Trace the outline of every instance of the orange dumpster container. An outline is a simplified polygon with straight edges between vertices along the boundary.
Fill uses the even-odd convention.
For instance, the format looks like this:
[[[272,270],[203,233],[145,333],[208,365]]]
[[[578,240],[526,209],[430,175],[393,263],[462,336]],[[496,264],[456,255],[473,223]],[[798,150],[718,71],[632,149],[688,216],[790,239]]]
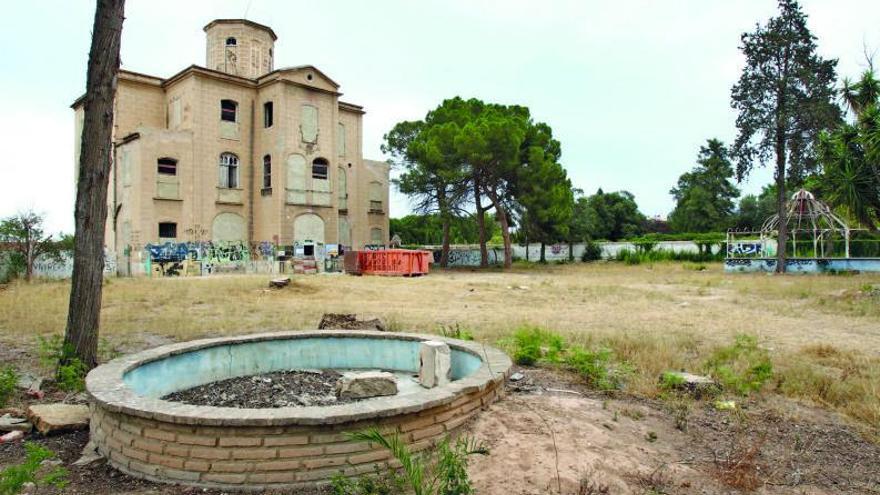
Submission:
[[[415,276],[428,274],[430,261],[432,254],[428,251],[396,249],[373,251],[357,251],[357,267],[353,270],[348,270],[348,263],[346,267],[349,272],[375,275],[398,276]]]

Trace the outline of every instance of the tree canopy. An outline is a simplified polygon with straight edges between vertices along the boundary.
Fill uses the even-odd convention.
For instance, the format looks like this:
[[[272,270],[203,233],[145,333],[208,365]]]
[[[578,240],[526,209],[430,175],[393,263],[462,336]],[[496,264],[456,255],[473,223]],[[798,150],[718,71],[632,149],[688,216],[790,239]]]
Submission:
[[[734,174],[726,146],[718,139],[710,139],[705,146],[701,146],[697,160],[698,166],[680,177],[676,186],[669,191],[676,201],[676,206],[669,218],[670,225],[675,230],[681,232],[699,232],[724,231],[731,227],[735,206],[734,200],[740,193],[731,180]]]

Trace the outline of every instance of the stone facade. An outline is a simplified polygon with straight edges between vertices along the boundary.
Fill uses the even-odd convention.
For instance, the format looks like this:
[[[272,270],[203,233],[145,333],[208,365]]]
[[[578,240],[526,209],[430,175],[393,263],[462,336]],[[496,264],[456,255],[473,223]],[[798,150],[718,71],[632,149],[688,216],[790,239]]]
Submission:
[[[389,169],[387,163],[362,159],[362,107],[340,101],[339,85],[314,66],[298,66],[274,70],[274,32],[268,27],[246,20],[214,20],[206,26],[206,67],[191,66],[166,79],[120,70],[115,108],[113,138],[115,143],[108,204],[109,212],[106,230],[107,250],[121,257],[148,244],[172,242],[237,241],[251,245],[261,242],[297,247],[308,256],[323,257],[325,245],[337,244],[352,249],[388,243]],[[78,151],[83,114],[82,98],[74,103]]]

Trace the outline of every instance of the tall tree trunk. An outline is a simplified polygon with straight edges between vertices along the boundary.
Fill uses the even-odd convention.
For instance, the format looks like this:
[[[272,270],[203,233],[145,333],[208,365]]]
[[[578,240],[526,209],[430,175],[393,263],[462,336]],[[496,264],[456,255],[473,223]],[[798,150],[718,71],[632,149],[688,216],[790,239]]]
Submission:
[[[68,316],[64,343],[89,369],[97,365],[97,349],[104,262],[104,234],[107,217],[107,200],[112,144],[113,106],[116,91],[122,26],[124,18],[124,0],[98,0],[95,14],[92,41],[89,55],[79,169],[75,214],[74,262]]]
[[[437,200],[439,212],[442,224],[442,244],[440,264],[442,268],[447,268],[450,248],[450,215],[449,208],[444,188],[438,187]]]
[[[784,143],[780,144],[777,137],[777,167],[776,176],[777,198],[778,231],[777,250],[777,260],[776,273],[785,273],[786,269],[786,250],[788,233],[787,222],[785,179],[785,166]]]
[[[542,241],[540,244],[540,257],[539,261],[540,263],[544,263],[546,262],[546,258],[545,251],[546,246],[545,242]]]
[[[487,244],[485,223],[484,208],[481,201],[482,190],[479,175],[475,173],[474,176],[474,193],[479,240],[481,261],[480,262],[480,266],[484,268],[488,267],[488,255],[486,243]]]
[[[495,209],[496,215],[500,224],[504,247],[504,268],[508,269],[512,267],[512,260],[511,239],[506,209],[505,209],[498,196],[491,188],[486,191]]]

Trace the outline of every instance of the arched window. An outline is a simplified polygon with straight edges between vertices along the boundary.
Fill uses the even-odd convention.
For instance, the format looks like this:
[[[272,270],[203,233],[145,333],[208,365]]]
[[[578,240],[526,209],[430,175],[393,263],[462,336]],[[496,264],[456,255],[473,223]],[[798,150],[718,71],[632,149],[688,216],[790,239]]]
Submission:
[[[236,122],[237,120],[237,102],[233,100],[223,99],[221,102],[221,121]]]
[[[223,188],[239,188],[239,160],[237,156],[231,153],[224,153],[220,155],[219,168],[219,186]]]
[[[230,37],[226,39],[226,46],[228,47],[235,46],[237,45],[237,41],[236,38],[232,37]]]
[[[272,185],[271,176],[271,156],[267,154],[263,158],[263,189],[271,189]]]
[[[324,180],[328,179],[328,172],[329,164],[327,160],[323,158],[317,158],[313,161],[312,168],[312,178]]]

